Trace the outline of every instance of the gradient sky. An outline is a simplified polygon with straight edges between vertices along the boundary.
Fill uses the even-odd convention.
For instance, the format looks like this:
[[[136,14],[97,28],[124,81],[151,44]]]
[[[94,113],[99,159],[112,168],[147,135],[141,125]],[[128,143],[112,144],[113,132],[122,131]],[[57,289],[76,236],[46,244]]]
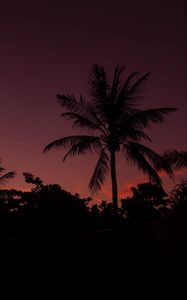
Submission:
[[[186,13],[185,0],[151,0],[112,1],[108,0],[46,1],[38,1],[8,1],[1,3],[0,12],[0,101],[1,107],[0,130],[1,143],[0,154],[3,164],[7,171],[15,170],[17,174],[16,178],[10,181],[7,187],[27,189],[31,187],[24,182],[22,172],[27,171],[39,176],[46,183],[58,183],[66,190],[79,193],[83,196],[90,196],[87,186],[95,164],[97,157],[93,156],[74,158],[62,164],[63,153],[55,151],[43,155],[42,150],[50,142],[56,139],[72,133],[71,127],[60,118],[61,108],[57,103],[56,93],[70,93],[87,95],[87,89],[88,77],[93,63],[99,63],[103,65],[110,77],[116,64],[126,66],[125,77],[132,71],[139,70],[142,74],[148,71],[153,72],[146,86],[145,100],[140,104],[140,108],[147,108],[167,106],[180,108],[178,112],[173,113],[166,118],[167,122],[163,125],[156,125],[150,133],[153,140],[152,148],[160,153],[171,148],[186,149],[186,55]],[[129,167],[120,155],[118,162],[119,191],[121,197],[128,191],[131,186],[144,181],[142,174],[133,167]],[[96,196],[107,200],[110,195],[110,178],[108,178],[102,192]]]

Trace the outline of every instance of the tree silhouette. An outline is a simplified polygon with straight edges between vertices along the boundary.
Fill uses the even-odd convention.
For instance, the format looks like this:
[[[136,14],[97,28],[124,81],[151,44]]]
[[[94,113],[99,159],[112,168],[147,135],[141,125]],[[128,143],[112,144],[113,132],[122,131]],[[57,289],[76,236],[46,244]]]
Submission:
[[[155,184],[153,184],[150,182],[144,182],[146,183],[139,184],[138,183],[137,188],[133,187],[131,189],[133,193],[133,194],[137,194],[137,193],[146,201],[159,202],[160,199],[160,202],[162,198],[167,196],[167,195],[163,189],[163,188]]]
[[[157,185],[150,182],[144,182],[146,183],[138,184],[137,187],[132,187],[131,190],[133,195],[124,199],[121,200],[122,204],[122,207],[121,207],[123,214],[127,214],[129,216],[133,218],[144,218],[149,219],[154,218],[157,216],[164,215],[168,215],[169,211],[169,209],[167,205],[169,204],[169,199],[168,201],[167,195],[162,186]]]
[[[30,183],[36,185],[34,186],[36,187],[31,190],[35,192],[40,191],[43,186],[43,182],[39,177],[35,177],[32,173],[27,172],[23,172],[23,176],[25,177],[25,182],[29,183],[30,185]]]
[[[132,162],[148,176],[150,180],[161,186],[161,180],[156,171],[165,170],[170,176],[172,172],[168,164],[160,155],[141,143],[141,140],[151,141],[150,137],[143,130],[154,123],[162,123],[166,114],[176,110],[175,108],[165,108],[167,107],[153,109],[141,110],[136,107],[139,101],[143,99],[142,92],[142,88],[151,73],[147,73],[134,81],[139,72],[134,72],[129,75],[125,81],[122,81],[121,76],[124,68],[117,65],[114,71],[113,81],[109,85],[104,68],[102,66],[95,64],[89,78],[89,89],[90,101],[86,101],[81,95],[78,101],[74,95],[66,94],[57,95],[58,102],[66,110],[60,115],[64,118],[73,122],[73,126],[82,129],[88,130],[91,134],[66,136],[60,139],[54,141],[45,147],[44,152],[54,149],[63,148],[68,148],[68,152],[64,156],[64,161],[71,156],[95,152],[99,154],[99,158],[89,184],[89,188],[94,192],[98,191],[103,183],[107,172],[111,172],[113,209],[116,213],[118,210],[118,194],[116,172],[116,154],[121,150],[128,160]]]
[[[143,195],[139,194],[135,188],[132,188],[133,195],[132,197],[128,197],[124,199],[121,199],[122,207],[121,205],[121,210],[124,215],[129,219],[127,220],[142,220],[151,219],[155,217],[155,211],[151,202],[148,204],[142,196]]]

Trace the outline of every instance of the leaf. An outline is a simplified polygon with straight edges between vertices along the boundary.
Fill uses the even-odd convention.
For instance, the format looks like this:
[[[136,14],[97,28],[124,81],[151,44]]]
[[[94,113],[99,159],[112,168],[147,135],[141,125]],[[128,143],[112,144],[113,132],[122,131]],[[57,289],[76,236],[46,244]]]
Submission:
[[[110,114],[108,93],[109,87],[109,86],[106,79],[106,74],[103,67],[96,64],[95,64],[89,77],[89,91],[93,105],[94,110],[95,110],[98,117],[102,123],[104,123],[108,122],[108,115]]]
[[[16,174],[15,172],[9,172],[0,177],[0,184],[4,184],[8,181],[7,180],[14,178]]]
[[[100,140],[96,138],[97,139],[89,139],[85,138],[87,139],[83,139],[79,142],[75,144],[73,144],[69,151],[66,154],[63,159],[64,162],[68,157],[82,154],[86,154],[89,151],[91,154],[94,151],[98,152],[101,148]]]
[[[129,124],[129,126],[132,126],[139,129],[148,127],[152,124],[150,123],[155,123],[157,124],[163,122],[164,120],[165,115],[169,113],[178,110],[175,108],[167,108],[163,107],[165,108],[160,108],[144,110],[140,110],[129,116],[129,118],[127,118],[124,120],[124,124],[122,121],[123,126],[125,126],[125,124]]]
[[[162,183],[161,179],[158,175],[157,173],[151,165],[146,159],[142,153],[137,150],[139,149],[132,144],[130,143],[126,143],[128,144],[124,144],[124,149],[127,159],[134,163],[135,165],[147,175],[148,175],[150,181],[154,182],[160,186]]]
[[[144,83],[147,79],[150,73],[147,73],[138,80],[133,84],[131,84],[132,79],[140,72],[134,72],[129,75],[127,79],[121,87],[116,98],[115,109],[116,113],[116,117],[120,118],[125,116],[128,112],[132,112],[131,111],[137,103],[142,97],[140,94],[141,89]]]
[[[175,150],[171,150],[166,152],[165,152],[163,156],[168,162],[171,165],[176,169],[184,167],[187,167],[187,151],[179,151]]]
[[[124,67],[119,67],[119,65],[117,65],[114,71],[114,73],[112,85],[110,93],[110,100],[111,98],[113,102],[116,102],[117,96],[122,86],[121,82],[121,78],[120,78],[122,73],[124,69]]]
[[[69,136],[56,140],[49,144],[45,147],[43,152],[47,152],[51,150],[52,149],[54,149],[70,147],[70,149],[66,155],[65,154],[64,161],[68,156],[78,154],[82,154],[89,150],[92,151],[92,150],[96,151],[101,148],[100,138],[96,136],[80,135],[76,135],[78,136]]]
[[[109,159],[107,155],[104,150],[101,153],[98,161],[93,174],[90,180],[89,187],[93,192],[97,192],[101,187],[101,186],[103,183],[106,175],[109,170],[108,163],[109,163]]]
[[[76,113],[70,112],[63,112],[61,116],[69,120],[73,120],[73,126],[83,128],[98,130],[102,131],[102,128],[98,125],[96,124],[91,120],[90,119],[80,115]]]

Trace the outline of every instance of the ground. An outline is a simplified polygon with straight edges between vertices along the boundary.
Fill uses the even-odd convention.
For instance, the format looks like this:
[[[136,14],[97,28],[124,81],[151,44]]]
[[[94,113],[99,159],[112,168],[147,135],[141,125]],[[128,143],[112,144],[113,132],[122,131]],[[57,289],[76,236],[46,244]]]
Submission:
[[[187,249],[187,222],[186,213],[179,213],[171,217],[163,218],[155,221],[151,221],[132,225],[128,227],[119,227],[82,235],[71,238],[67,237],[59,237],[59,239],[40,239],[29,241],[9,241],[9,244],[1,247],[2,275],[2,300],[15,298],[18,299],[49,299],[53,300],[60,299],[66,300],[73,299],[122,299],[126,300],[137,299],[144,300],[187,299],[186,283],[187,281],[187,261],[186,257]]]

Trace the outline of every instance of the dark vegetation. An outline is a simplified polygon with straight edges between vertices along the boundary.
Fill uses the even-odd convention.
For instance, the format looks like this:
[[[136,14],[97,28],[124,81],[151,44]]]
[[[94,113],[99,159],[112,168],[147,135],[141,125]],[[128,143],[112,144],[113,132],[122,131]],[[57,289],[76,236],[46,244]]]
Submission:
[[[26,182],[34,186],[30,191],[26,192],[15,190],[0,189],[0,196],[1,239],[17,241],[23,241],[41,239],[60,239],[104,229],[113,228],[121,226],[125,226],[142,221],[147,221],[173,215],[177,211],[185,210],[187,203],[187,181],[183,180],[173,189],[169,197],[164,190],[156,185],[149,182],[140,184],[136,187],[132,187],[132,196],[120,200],[121,204],[117,216],[111,204],[103,200],[100,204],[92,204],[92,200],[90,197],[86,198],[80,198],[79,194],[74,195],[64,190],[57,184],[44,185],[41,179],[29,173],[23,173]]]
[[[81,95],[79,101],[72,95],[58,95],[58,99],[62,107],[66,109],[62,116],[73,121],[73,125],[80,128],[89,130],[90,135],[77,135],[65,137],[51,143],[46,147],[45,152],[54,148],[69,148],[64,158],[85,153],[89,151],[95,151],[100,155],[89,185],[92,190],[97,191],[103,183],[106,173],[110,170],[112,186],[112,202],[108,203],[104,200],[95,204],[91,198],[81,198],[79,194],[72,194],[57,184],[49,184],[45,185],[41,179],[28,172],[23,173],[25,180],[32,188],[28,192],[4,189],[4,183],[15,176],[15,172],[10,172],[3,174],[0,178],[0,236],[1,246],[0,251],[2,280],[0,292],[1,299],[100,299],[128,300],[135,299],[151,300],[170,299],[187,299],[186,282],[187,254],[187,178],[182,178],[169,194],[164,190],[158,171],[164,170],[173,180],[175,169],[187,167],[187,151],[167,150],[162,156],[141,143],[141,141],[152,141],[145,130],[150,124],[163,122],[165,114],[175,110],[174,108],[162,108],[141,110],[136,107],[137,103],[142,99],[141,88],[148,77],[148,73],[134,82],[131,82],[138,73],[131,73],[125,82],[121,81],[122,68],[116,67],[111,86],[108,81],[103,67],[95,65],[92,72],[89,83],[91,102],[86,102]],[[148,181],[131,188],[132,196],[118,200],[116,168],[116,155],[121,149],[127,160],[132,162],[148,176]],[[4,173],[4,167],[0,167],[0,173]]]
[[[1,238],[1,271],[3,276],[1,293],[6,295],[1,299],[11,299],[15,296],[21,299],[53,299],[72,299],[76,297],[84,299],[186,299],[186,276],[181,274],[186,271],[187,203],[187,181],[183,180],[173,190],[169,198],[163,190],[148,182],[132,188],[132,196],[122,200],[118,216],[114,213],[112,204],[102,200],[101,205],[93,204],[90,198],[83,199],[77,194],[73,195],[64,190],[58,184],[44,185],[41,179],[25,172],[25,180],[34,186],[30,192],[25,192],[13,190],[1,190],[0,230]]]

